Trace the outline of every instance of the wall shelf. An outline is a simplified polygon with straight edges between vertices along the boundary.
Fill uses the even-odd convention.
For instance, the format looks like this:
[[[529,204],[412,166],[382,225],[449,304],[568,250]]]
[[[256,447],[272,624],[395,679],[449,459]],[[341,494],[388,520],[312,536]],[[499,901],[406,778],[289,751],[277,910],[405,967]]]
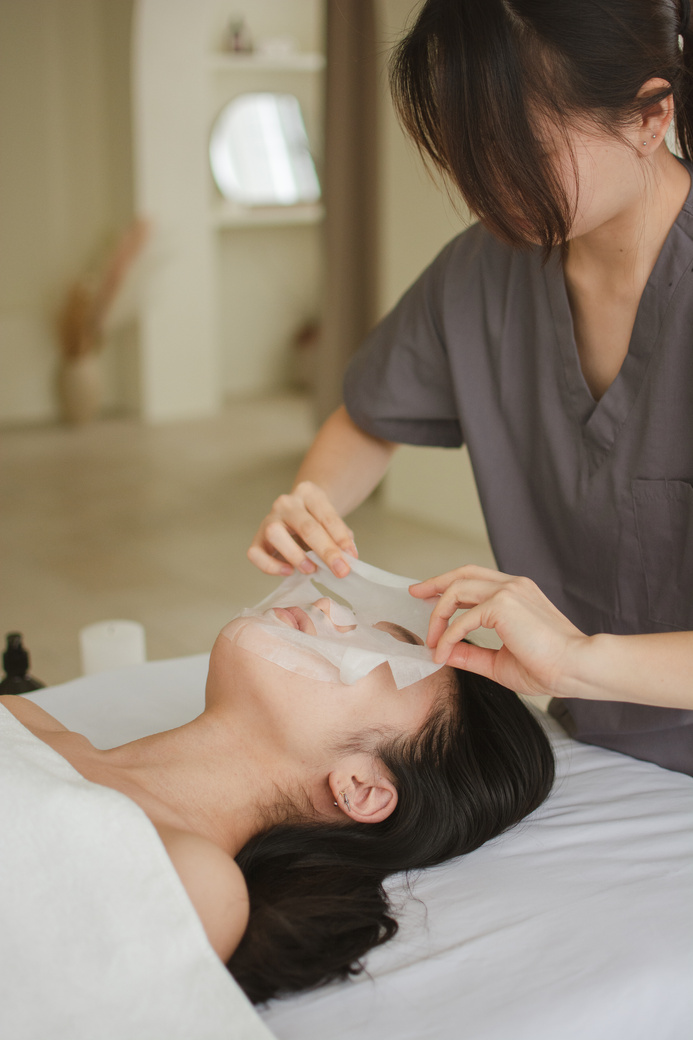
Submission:
[[[221,201],[210,211],[210,224],[218,229],[231,228],[243,228],[276,227],[298,225],[311,225],[319,223],[323,220],[325,212],[323,204],[317,203],[279,207],[245,207],[226,201]]]
[[[299,52],[278,56],[266,55],[261,53],[243,54],[224,53],[220,52],[210,55],[207,60],[209,68],[214,71],[225,72],[259,71],[266,72],[319,72],[325,68],[325,55],[318,52]]]

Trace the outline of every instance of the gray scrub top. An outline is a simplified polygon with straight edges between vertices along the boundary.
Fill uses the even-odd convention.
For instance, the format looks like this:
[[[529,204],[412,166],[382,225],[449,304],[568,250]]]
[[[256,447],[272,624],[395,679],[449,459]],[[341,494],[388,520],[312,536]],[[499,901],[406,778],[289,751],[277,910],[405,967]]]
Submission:
[[[555,605],[584,632],[639,633],[693,629],[693,188],[665,243],[641,298],[626,360],[615,380],[597,403],[581,372],[559,252],[543,267],[540,249],[514,250],[477,225],[453,239],[367,339],[347,370],[343,391],[347,410],[357,426],[378,437],[409,444],[454,447],[467,443],[494,554],[501,571],[531,577]],[[553,700],[550,710],[574,737],[693,775],[693,711],[608,702]]]

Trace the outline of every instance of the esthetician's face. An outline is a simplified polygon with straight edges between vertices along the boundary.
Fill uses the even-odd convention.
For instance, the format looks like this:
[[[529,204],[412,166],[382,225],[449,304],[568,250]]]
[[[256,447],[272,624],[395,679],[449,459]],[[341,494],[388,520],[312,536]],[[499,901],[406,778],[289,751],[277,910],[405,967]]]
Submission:
[[[547,147],[574,210],[574,218],[570,234],[572,240],[609,224],[642,197],[643,181],[642,163],[637,153],[627,142],[596,128],[578,128],[570,131],[573,159],[564,141],[556,135],[548,135]]]
[[[643,199],[643,188],[648,182],[643,160],[642,135],[626,127],[623,138],[591,124],[585,119],[581,123],[560,128],[538,117],[535,122],[539,147],[553,169],[565,192],[573,217],[568,238],[574,240],[600,229],[611,230],[620,219],[633,220],[633,206],[637,215]],[[515,214],[517,226],[528,242],[539,243],[538,235],[524,219],[519,208]],[[515,210],[511,190],[506,205],[511,213]]]
[[[388,664],[384,662],[352,685],[341,684],[336,668],[318,658],[320,678],[309,678],[280,666],[260,655],[273,633],[254,618],[237,618],[223,629],[212,650],[206,696],[208,708],[222,707],[241,714],[246,724],[260,729],[280,751],[306,766],[323,764],[325,752],[357,736],[367,738],[372,733],[375,744],[389,736],[414,734],[423,724],[435,706],[447,699],[452,670],[447,667],[398,691]],[[307,612],[298,607],[273,608],[271,614],[282,624],[315,636],[315,628]],[[377,626],[402,642],[421,643],[420,638],[383,619]],[[313,604],[329,619],[331,601],[322,598]],[[239,626],[247,626],[242,647],[235,639]],[[258,652],[253,652],[253,639],[256,634]],[[346,626],[334,626],[336,632],[344,631]]]
[[[608,233],[618,228],[618,222],[643,219],[644,191],[657,183],[659,164],[669,159],[668,148],[639,127],[637,120],[623,127],[620,135],[589,123],[586,119],[563,130],[537,118],[538,144],[553,167],[566,193],[573,215],[569,239],[574,240],[601,229]],[[653,89],[658,88],[662,81],[652,81]]]

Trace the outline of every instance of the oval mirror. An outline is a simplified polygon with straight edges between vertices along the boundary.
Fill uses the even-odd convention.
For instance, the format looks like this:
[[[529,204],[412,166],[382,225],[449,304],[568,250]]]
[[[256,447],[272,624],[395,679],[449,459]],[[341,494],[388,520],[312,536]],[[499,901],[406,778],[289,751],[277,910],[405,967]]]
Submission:
[[[320,185],[312,158],[299,102],[295,95],[272,93],[247,93],[236,97],[226,105],[217,118],[212,131],[209,150],[212,173],[220,192],[227,198],[245,206],[291,205],[316,202],[320,197]]]

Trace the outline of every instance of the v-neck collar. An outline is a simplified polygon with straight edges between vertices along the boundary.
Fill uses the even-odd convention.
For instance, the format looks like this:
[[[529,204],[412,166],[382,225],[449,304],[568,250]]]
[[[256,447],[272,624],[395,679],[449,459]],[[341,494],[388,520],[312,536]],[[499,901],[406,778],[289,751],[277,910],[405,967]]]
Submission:
[[[683,162],[692,179],[689,193],[677,218],[667,236],[640,298],[626,357],[616,377],[599,400],[595,400],[586,382],[580,362],[560,250],[556,250],[543,270],[560,353],[570,409],[581,427],[585,438],[600,455],[608,451],[626,420],[637,397],[658,341],[667,310],[683,276],[693,264],[693,240],[689,232],[681,227],[682,217],[693,218],[693,165]]]

